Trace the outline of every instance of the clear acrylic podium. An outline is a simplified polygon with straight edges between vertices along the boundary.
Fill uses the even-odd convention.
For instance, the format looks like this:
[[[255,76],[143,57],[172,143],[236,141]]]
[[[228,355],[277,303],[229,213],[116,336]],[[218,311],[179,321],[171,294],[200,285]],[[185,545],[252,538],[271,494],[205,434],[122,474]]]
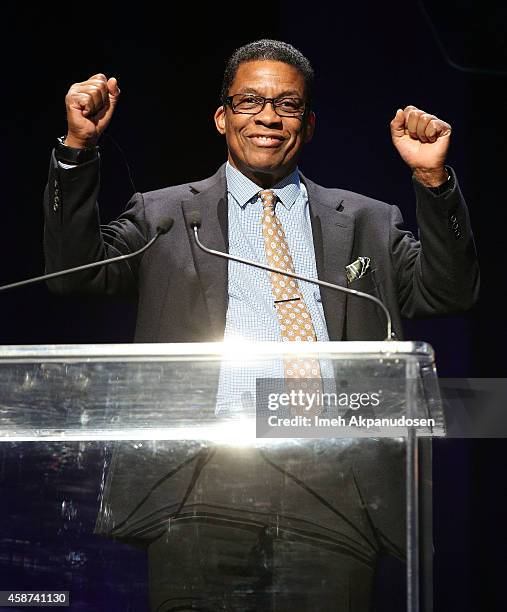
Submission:
[[[2,347],[0,365],[0,482],[3,498],[10,500],[3,509],[0,557],[0,590],[30,588],[43,582],[50,588],[69,588],[71,603],[80,597],[81,609],[136,610],[396,610],[395,597],[403,598],[405,610],[432,610],[431,437],[446,435],[432,349],[427,344],[410,342],[240,343],[37,346]],[[284,360],[319,358],[327,405],[316,412],[282,401]],[[149,566],[148,584],[135,584],[139,574],[126,568],[140,549]],[[100,582],[113,563],[125,564],[115,572],[125,584],[114,586],[109,575],[99,596]],[[395,595],[392,571],[404,577]],[[90,607],[85,603],[91,589],[94,593]],[[306,427],[301,424],[304,415],[311,416]],[[395,559],[382,567],[383,559]]]

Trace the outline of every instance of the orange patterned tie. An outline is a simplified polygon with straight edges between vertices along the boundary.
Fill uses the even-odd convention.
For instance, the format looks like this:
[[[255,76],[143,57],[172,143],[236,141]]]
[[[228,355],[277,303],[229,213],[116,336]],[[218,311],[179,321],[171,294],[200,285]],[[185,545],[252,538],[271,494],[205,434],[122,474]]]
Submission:
[[[310,313],[305,303],[297,280],[278,273],[269,272],[274,300],[281,331],[282,341],[306,341],[313,342],[317,339]],[[282,225],[275,213],[276,196],[272,190],[264,190],[259,193],[263,205],[262,222],[262,230],[267,262],[268,266],[284,269],[294,273],[293,263]],[[320,366],[318,360],[311,358],[296,359],[292,357],[285,360],[285,378],[318,378],[320,387]]]

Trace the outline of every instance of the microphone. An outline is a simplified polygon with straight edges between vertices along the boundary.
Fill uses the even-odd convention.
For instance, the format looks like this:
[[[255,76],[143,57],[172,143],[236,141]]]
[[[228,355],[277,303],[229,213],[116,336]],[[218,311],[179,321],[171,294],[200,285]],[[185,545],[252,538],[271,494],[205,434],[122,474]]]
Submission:
[[[209,254],[227,259],[286,276],[328,288],[359,297],[370,300],[381,308],[384,313],[386,320],[386,341],[393,340],[392,323],[390,314],[387,308],[380,299],[367,293],[359,291],[317,279],[304,276],[278,268],[268,266],[264,264],[246,259],[226,253],[207,248],[200,242],[198,231],[201,226],[201,214],[197,211],[192,211],[189,217],[189,224],[193,232],[195,240],[200,249]]]
[[[150,248],[157,240],[160,236],[168,232],[171,228],[174,222],[173,218],[167,217],[162,220],[156,227],[156,234],[141,248],[131,253],[71,268],[9,284],[0,286],[0,291],[11,289],[38,282],[44,281],[74,273],[87,270],[96,267],[103,266],[129,259],[141,254]]]

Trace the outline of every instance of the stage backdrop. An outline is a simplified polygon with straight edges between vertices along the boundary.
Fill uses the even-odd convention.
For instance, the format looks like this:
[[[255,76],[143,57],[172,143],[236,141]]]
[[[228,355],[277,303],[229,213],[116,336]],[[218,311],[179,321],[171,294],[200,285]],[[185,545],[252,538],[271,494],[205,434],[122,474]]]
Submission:
[[[118,77],[123,96],[108,135],[101,143],[102,163],[101,215],[104,222],[119,215],[134,190],[145,191],[211,175],[225,159],[225,144],[216,132],[211,118],[216,107],[225,59],[240,44],[263,37],[281,38],[298,46],[312,61],[317,73],[317,132],[301,161],[301,169],[316,182],[359,191],[400,206],[409,228],[414,229],[414,205],[410,176],[390,144],[389,123],[397,107],[412,103],[449,121],[454,129],[451,159],[469,205],[482,267],[481,303],[472,314],[407,324],[407,337],[429,341],[437,352],[440,374],[450,376],[505,376],[507,330],[503,307],[507,260],[505,253],[505,198],[503,187],[507,126],[504,116],[507,62],[505,9],[500,2],[411,2],[362,2],[330,4],[297,2],[231,3],[204,8],[149,10],[144,3],[133,12],[120,8],[68,6],[63,10],[50,6],[3,12],[1,124],[2,136],[2,233],[0,282],[7,283],[43,272],[41,203],[50,153],[56,137],[65,133],[64,97],[69,85],[100,71]],[[480,610],[484,592],[490,592],[498,606],[505,595],[501,553],[497,545],[506,499],[499,491],[507,446],[501,441],[439,441],[435,446],[436,610]],[[1,344],[129,342],[133,332],[136,305],[126,302],[54,297],[42,285],[2,294],[0,301]]]

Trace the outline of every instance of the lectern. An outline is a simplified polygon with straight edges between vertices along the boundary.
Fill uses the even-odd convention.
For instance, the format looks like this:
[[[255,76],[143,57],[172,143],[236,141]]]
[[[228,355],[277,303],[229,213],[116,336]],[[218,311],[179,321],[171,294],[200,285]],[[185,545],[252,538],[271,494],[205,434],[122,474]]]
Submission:
[[[63,563],[59,576],[69,576],[71,606],[78,582],[81,601],[101,585],[92,564],[106,565],[127,563],[134,552],[149,560],[149,582],[144,593],[128,593],[136,578],[109,588],[108,610],[128,609],[114,600],[115,595],[146,602],[131,609],[171,610],[354,611],[392,609],[375,599],[395,594],[390,572],[399,567],[407,579],[400,588],[408,611],[432,610],[431,437],[446,434],[432,348],[426,344],[410,342],[247,343],[239,341],[231,343],[145,344],[2,347],[0,365],[0,481],[3,503],[0,560],[0,590],[51,588],[51,560]],[[284,362],[319,359],[321,379],[297,391],[284,380]],[[385,558],[395,560],[386,570],[378,570]]]

